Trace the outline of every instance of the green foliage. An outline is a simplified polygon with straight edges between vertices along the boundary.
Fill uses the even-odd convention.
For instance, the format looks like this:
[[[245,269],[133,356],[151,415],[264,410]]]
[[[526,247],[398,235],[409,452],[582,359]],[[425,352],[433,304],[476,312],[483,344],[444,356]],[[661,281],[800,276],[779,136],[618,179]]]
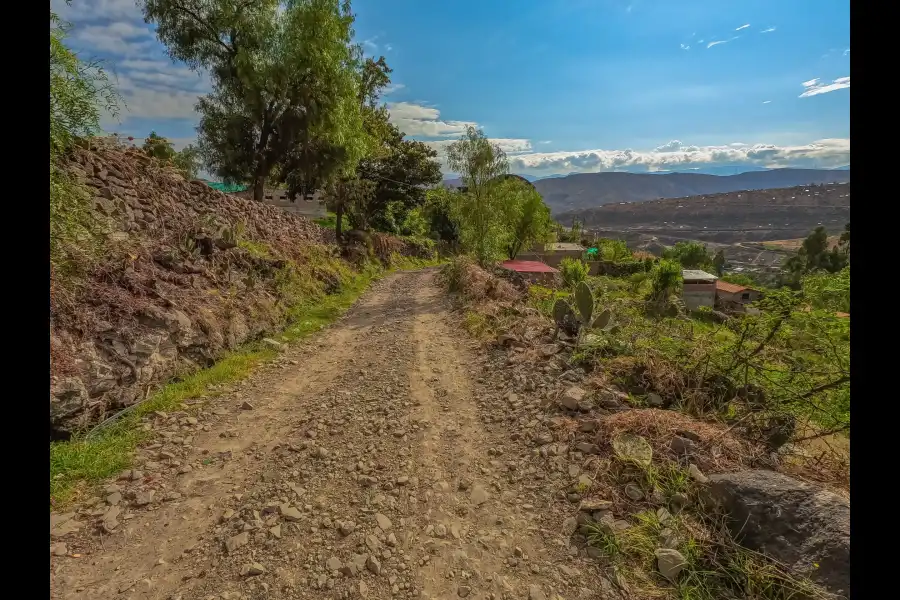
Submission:
[[[713,261],[709,254],[705,245],[697,242],[682,241],[675,244],[674,247],[666,248],[662,255],[662,258],[676,261],[685,269],[703,269],[712,268]]]
[[[591,324],[593,315],[594,305],[594,299],[592,291],[584,281],[580,281],[575,287],[574,292],[575,304],[578,310],[581,321],[586,324]]]
[[[741,285],[750,287],[754,285],[755,283],[751,277],[745,274],[741,273],[732,273],[726,274],[720,276],[720,280],[737,285]]]
[[[805,299],[813,308],[838,312],[850,313],[850,268],[849,266],[836,273],[829,273],[825,271],[818,271],[804,276],[801,281],[802,292]]]
[[[461,242],[468,251],[472,252],[481,264],[485,265],[501,258],[508,233],[505,229],[504,209],[501,195],[497,193],[498,177],[508,172],[508,163],[506,155],[499,146],[490,142],[481,131],[469,125],[466,132],[460,139],[449,146],[447,152],[449,168],[460,174],[466,190],[455,194],[452,209],[453,218],[459,225]]]
[[[504,210],[506,238],[506,251],[508,259],[514,259],[522,249],[536,243],[549,241],[553,228],[553,223],[549,208],[544,202],[542,197],[532,185],[516,177],[509,177],[499,183],[495,191],[500,197],[499,201]]]
[[[666,259],[659,261],[653,268],[650,274],[651,288],[651,298],[658,300],[666,299],[680,290],[683,281],[682,276],[682,265],[674,260]]]
[[[719,249],[715,255],[712,261],[712,265],[715,272],[717,276],[721,278],[724,274],[724,272],[726,265],[726,259],[724,254],[724,250]]]
[[[830,273],[837,273],[849,265],[849,224],[848,222],[838,244],[829,250],[827,232],[823,226],[817,227],[804,241],[797,254],[787,259],[782,267],[782,272],[779,280],[779,284],[796,289],[800,289],[802,279],[804,275],[817,271],[824,271]]]
[[[597,245],[599,256],[602,260],[612,262],[618,262],[631,259],[633,254],[628,248],[626,243],[622,240],[604,239],[597,240]]]
[[[363,126],[360,97],[363,64],[360,50],[352,45],[353,19],[348,2],[340,4],[331,0],[298,0],[284,4],[273,0],[247,2],[240,0],[142,0],[145,20],[155,25],[157,34],[173,58],[210,73],[214,91],[200,99],[199,151],[206,165],[226,182],[254,182],[254,197],[261,201],[267,179],[273,172],[290,181],[292,191],[298,172],[306,176],[299,179],[325,179],[333,173],[351,171],[368,146]]]
[[[193,180],[198,178],[200,166],[200,159],[199,150],[193,145],[188,145],[176,153],[173,159],[173,163],[176,167],[188,181]]]
[[[445,187],[442,186],[430,189],[426,193],[426,201],[423,212],[428,224],[430,235],[436,239],[447,242],[454,243],[459,240],[459,227],[453,216],[453,210],[452,206],[454,193]]]
[[[192,145],[188,145],[182,151],[175,151],[171,142],[166,138],[158,135],[155,131],[151,131],[150,135],[146,138],[142,148],[148,155],[176,167],[186,180],[192,180],[197,178],[200,166],[200,159],[198,150]]]
[[[591,266],[577,258],[565,257],[561,261],[559,267],[560,274],[566,287],[573,288],[580,283],[585,281]]]
[[[93,217],[88,204],[90,199],[84,188],[61,169],[60,160],[78,138],[92,136],[100,132],[100,117],[102,110],[115,116],[118,112],[119,97],[102,68],[95,62],[83,62],[63,44],[68,27],[51,11],[50,16],[50,160],[49,165],[50,187],[49,195],[50,257],[55,273],[62,275],[78,272],[98,252],[101,241],[99,226]]]

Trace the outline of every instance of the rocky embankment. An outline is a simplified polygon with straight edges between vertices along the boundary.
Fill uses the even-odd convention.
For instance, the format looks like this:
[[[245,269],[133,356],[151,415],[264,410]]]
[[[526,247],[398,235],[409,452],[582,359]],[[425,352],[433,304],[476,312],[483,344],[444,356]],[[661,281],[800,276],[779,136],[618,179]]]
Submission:
[[[279,209],[218,192],[198,181],[186,181],[176,172],[136,149],[97,143],[89,149],[76,149],[67,170],[83,183],[91,196],[91,208],[105,239],[103,253],[92,262],[88,273],[68,280],[56,272],[51,275],[51,437],[84,428],[147,396],[151,387],[175,375],[209,365],[225,351],[279,327],[291,293],[326,294],[338,288],[348,266],[340,261],[333,231]]]

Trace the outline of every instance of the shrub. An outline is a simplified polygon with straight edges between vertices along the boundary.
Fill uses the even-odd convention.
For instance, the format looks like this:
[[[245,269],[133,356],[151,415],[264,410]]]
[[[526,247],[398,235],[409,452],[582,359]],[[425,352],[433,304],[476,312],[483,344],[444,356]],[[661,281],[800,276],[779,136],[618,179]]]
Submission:
[[[579,283],[584,281],[587,277],[589,272],[590,266],[579,259],[566,257],[562,259],[559,270],[564,283],[569,288],[573,288]]]
[[[652,286],[651,291],[651,297],[654,299],[663,299],[667,298],[678,291],[681,287],[682,283],[682,268],[680,264],[673,260],[664,259],[658,262],[651,272],[650,277]]]

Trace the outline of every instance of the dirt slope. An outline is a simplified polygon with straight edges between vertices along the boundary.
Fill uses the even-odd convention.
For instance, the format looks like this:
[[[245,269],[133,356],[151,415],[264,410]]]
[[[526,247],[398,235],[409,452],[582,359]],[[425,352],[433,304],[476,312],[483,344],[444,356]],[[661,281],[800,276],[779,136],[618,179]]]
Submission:
[[[557,391],[542,382],[523,398],[504,393],[499,374],[478,368],[486,359],[458,330],[431,270],[396,274],[378,283],[340,322],[303,346],[287,351],[277,363],[193,413],[157,415],[150,425],[160,433],[159,441],[141,450],[140,470],[110,483],[109,496],[72,514],[51,516],[51,595],[59,599],[356,598],[613,598],[617,596],[594,562],[569,544],[578,506],[552,499],[579,470],[578,456],[562,452],[550,463],[526,445],[533,435],[547,426],[540,410]],[[567,469],[549,466],[572,460]]]

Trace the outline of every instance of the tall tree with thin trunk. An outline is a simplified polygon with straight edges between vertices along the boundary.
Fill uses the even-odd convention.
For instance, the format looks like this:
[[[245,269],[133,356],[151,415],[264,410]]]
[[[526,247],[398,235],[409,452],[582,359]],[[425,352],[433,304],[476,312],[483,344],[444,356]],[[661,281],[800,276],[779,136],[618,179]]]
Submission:
[[[460,227],[460,235],[463,245],[473,252],[481,264],[487,264],[503,256],[504,218],[497,191],[498,177],[508,172],[508,159],[499,146],[490,142],[481,130],[468,126],[465,134],[447,148],[448,164],[451,170],[460,174],[465,191],[457,195],[453,206],[455,215]]]
[[[167,47],[172,58],[211,74],[214,91],[200,101],[199,150],[208,168],[230,182],[251,182],[255,199],[262,200],[267,179],[274,170],[284,175],[282,164],[302,147],[337,147],[334,169],[352,167],[364,151],[362,121],[357,100],[360,86],[358,54],[352,42],[354,20],[349,3],[332,0],[295,0],[285,3],[272,0],[143,0],[144,18],[157,26],[157,36]]]

